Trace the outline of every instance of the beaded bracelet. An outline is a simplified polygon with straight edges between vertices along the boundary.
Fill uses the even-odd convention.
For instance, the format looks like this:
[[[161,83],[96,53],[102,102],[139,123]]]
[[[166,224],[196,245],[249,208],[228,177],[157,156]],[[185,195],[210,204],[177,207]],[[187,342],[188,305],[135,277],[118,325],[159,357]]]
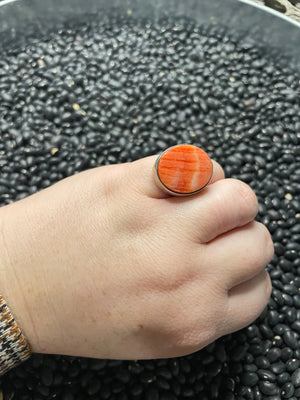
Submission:
[[[2,296],[0,294],[0,375],[2,375],[10,370],[29,358],[31,354],[31,349],[20,329],[17,325],[11,313]]]

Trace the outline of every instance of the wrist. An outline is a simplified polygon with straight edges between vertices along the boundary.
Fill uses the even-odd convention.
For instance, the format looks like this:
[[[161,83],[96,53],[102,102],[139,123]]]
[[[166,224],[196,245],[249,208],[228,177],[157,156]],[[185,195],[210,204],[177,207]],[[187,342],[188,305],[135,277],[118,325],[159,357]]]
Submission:
[[[13,226],[13,219],[9,217],[12,215],[14,205],[8,205],[0,209],[0,249],[1,247],[0,256],[0,293],[5,301],[11,312],[18,326],[21,330],[31,348],[35,347],[35,338],[29,323],[30,319],[30,313],[26,306],[26,300],[24,297],[23,288],[17,273],[14,267],[15,256],[12,257],[11,252],[12,248],[15,247],[12,241],[12,237],[11,232],[15,232],[14,239],[17,242],[19,233],[15,226]],[[9,230],[7,228],[9,224]]]
[[[37,284],[36,277],[31,267],[31,258],[28,248],[29,244],[28,239],[30,235],[30,227],[25,217],[24,208],[17,202],[0,208],[0,293],[5,301],[18,327],[21,331],[29,345],[32,352],[48,352],[40,345],[40,333],[35,321],[37,317],[33,317],[34,309],[37,305],[38,300],[35,296],[34,286]]]

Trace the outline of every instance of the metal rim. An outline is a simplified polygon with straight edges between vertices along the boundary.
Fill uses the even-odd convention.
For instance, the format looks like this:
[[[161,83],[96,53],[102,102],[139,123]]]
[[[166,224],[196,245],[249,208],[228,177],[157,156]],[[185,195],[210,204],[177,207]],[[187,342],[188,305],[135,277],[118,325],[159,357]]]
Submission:
[[[300,22],[297,21],[271,8],[254,2],[250,0],[235,0],[241,3],[243,3],[258,9],[269,14],[273,15],[278,18],[295,26],[300,29]],[[22,2],[19,0],[4,0],[0,2],[0,9],[2,6],[9,5],[13,5],[11,4]]]
[[[6,5],[14,3],[20,1],[18,0],[4,0],[0,3],[0,7]]]
[[[289,17],[284,14],[277,11],[271,8],[254,2],[249,0],[236,0],[238,1],[245,4],[252,6],[263,11],[273,15],[287,22],[288,22],[297,27],[300,28],[300,22],[297,21]]]

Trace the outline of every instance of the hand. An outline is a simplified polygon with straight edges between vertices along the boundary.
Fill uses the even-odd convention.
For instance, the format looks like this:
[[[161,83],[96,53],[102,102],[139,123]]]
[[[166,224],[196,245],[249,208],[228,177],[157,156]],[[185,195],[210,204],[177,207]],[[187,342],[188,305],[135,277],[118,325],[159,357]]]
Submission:
[[[65,179],[29,197],[0,209],[1,233],[0,272],[1,292],[34,352],[117,359],[144,359],[182,356],[199,350],[219,337],[245,327],[256,319],[267,304],[271,291],[270,277],[264,268],[273,257],[273,243],[265,226],[254,221],[258,208],[255,193],[244,183],[234,179],[224,179],[223,169],[214,161],[214,174],[210,184],[198,194],[187,198],[170,197],[156,188],[151,172],[157,156],[152,156],[130,163],[94,168]]]

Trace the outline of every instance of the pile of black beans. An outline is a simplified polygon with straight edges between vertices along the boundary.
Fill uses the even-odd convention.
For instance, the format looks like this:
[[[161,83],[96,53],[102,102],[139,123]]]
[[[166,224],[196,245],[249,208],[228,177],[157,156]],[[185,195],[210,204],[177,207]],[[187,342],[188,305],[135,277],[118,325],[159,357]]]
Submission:
[[[223,166],[227,176],[243,180],[253,188],[259,199],[259,213],[257,219],[268,226],[275,244],[275,257],[268,267],[273,283],[273,293],[268,305],[256,322],[239,332],[223,337],[197,353],[181,358],[140,361],[103,360],[38,354],[0,379],[0,395],[4,399],[36,400],[49,399],[74,400],[98,399],[117,400],[174,400],[178,399],[261,400],[300,399],[300,105],[299,100],[300,74],[288,60],[281,59],[281,63],[249,40],[240,38],[220,27],[200,26],[188,19],[137,20],[129,9],[124,17],[99,18],[91,22],[67,26],[21,49],[8,51],[0,56],[0,205],[5,205],[34,193],[66,177],[89,168],[110,164],[126,162],[157,153],[171,145],[189,143],[200,146]]]

